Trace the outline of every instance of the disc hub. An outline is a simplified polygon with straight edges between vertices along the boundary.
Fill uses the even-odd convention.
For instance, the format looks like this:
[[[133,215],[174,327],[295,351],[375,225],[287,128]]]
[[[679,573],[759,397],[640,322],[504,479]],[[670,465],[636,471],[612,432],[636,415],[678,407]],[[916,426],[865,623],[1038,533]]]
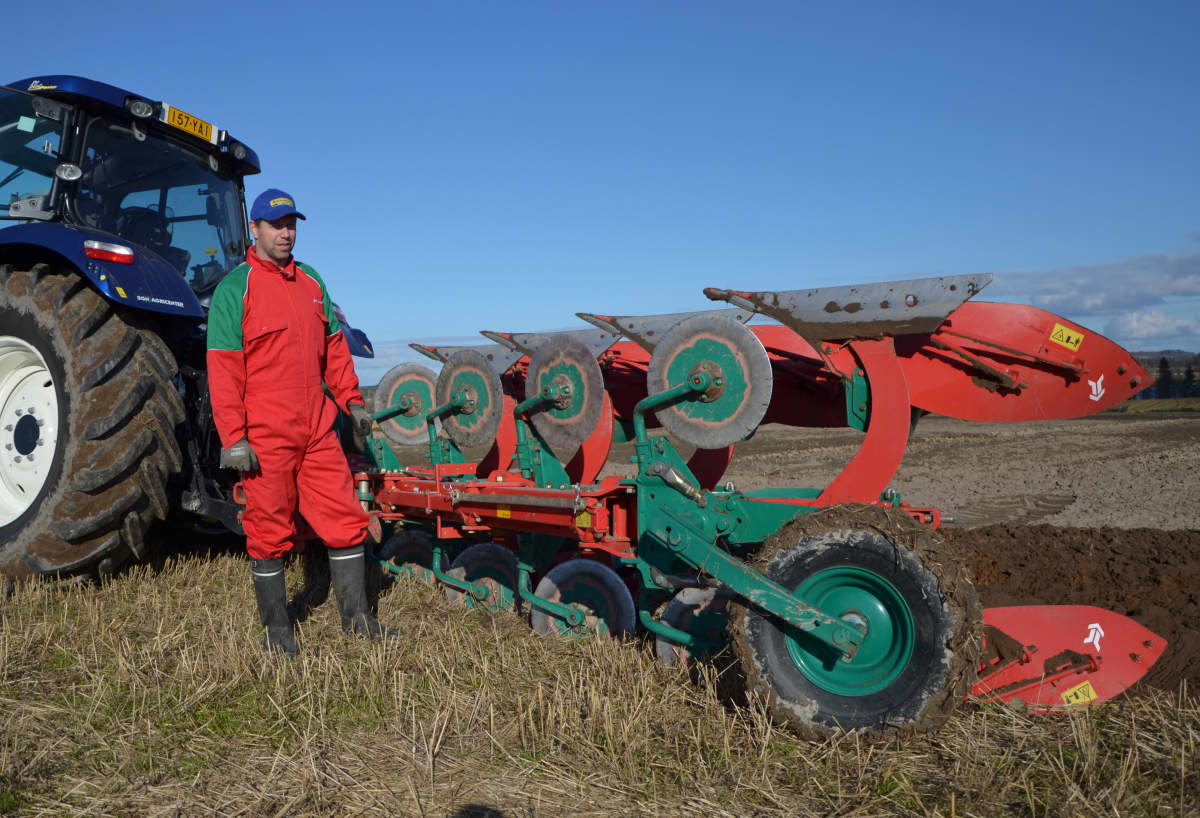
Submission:
[[[693,367],[689,374],[689,381],[702,373],[709,376],[710,386],[697,396],[697,400],[704,403],[709,403],[719,399],[725,393],[725,374],[723,368],[714,361],[705,360]]]
[[[414,391],[409,391],[400,396],[402,401],[406,400],[408,403],[408,408],[400,414],[406,417],[414,417],[421,414],[423,410],[423,403],[420,395]]]

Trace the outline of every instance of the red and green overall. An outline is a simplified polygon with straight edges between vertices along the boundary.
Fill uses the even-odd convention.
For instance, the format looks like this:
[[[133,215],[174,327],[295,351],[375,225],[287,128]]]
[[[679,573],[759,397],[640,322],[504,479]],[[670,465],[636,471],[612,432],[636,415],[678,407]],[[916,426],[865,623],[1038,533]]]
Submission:
[[[215,422],[223,448],[247,437],[259,460],[260,471],[242,475],[247,505],[242,519],[251,558],[269,560],[290,552],[296,537],[295,514],[297,510],[329,548],[346,548],[363,542],[368,518],[356,498],[346,457],[332,428],[339,408],[346,412],[350,403],[363,403],[348,347],[323,281],[311,267],[291,260],[281,268],[250,249],[246,262],[232,270],[216,288],[210,307],[207,332],[209,387]],[[336,402],[329,400],[325,385]]]

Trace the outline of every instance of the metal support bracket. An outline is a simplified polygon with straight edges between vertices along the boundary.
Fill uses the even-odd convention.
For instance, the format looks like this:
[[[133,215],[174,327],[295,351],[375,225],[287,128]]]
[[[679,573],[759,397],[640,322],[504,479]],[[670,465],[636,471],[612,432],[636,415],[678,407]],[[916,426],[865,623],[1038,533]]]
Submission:
[[[838,652],[845,662],[852,660],[865,636],[865,630],[860,626],[831,616],[809,605],[784,588],[718,547],[701,542],[685,533],[678,544],[668,544],[682,559],[700,570],[713,576],[749,602],[779,617],[788,623],[809,633]]]
[[[473,583],[450,576],[442,569],[444,551],[440,545],[435,545],[432,552],[431,568],[432,572],[438,581],[472,597],[478,602],[482,603],[488,598],[490,591],[486,585]]]
[[[518,577],[517,590],[519,595],[531,606],[548,614],[564,621],[572,628],[581,627],[585,621],[585,616],[584,612],[566,605],[539,597],[532,590],[531,578],[533,566],[522,557],[518,561]]]

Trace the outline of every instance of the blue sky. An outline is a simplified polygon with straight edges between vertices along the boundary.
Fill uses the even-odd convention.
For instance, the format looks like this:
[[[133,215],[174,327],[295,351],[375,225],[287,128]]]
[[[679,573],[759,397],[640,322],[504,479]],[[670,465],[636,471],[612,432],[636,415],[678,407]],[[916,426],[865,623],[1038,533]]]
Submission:
[[[287,3],[262,8],[68,1],[52,9],[24,4],[6,10],[5,81],[43,73],[78,73],[169,102],[227,129],[259,152],[265,171],[247,182],[249,197],[270,186],[291,191],[304,213],[296,255],[319,269],[352,323],[371,335],[380,357],[359,367],[363,383],[374,383],[393,363],[414,358],[409,340],[475,343],[477,329],[526,331],[580,326],[575,311],[632,314],[709,308],[701,288],[788,289],[986,271],[997,275],[982,297],[1041,305],[1136,349],[1200,349],[1200,108],[1200,5],[1193,3],[834,4],[719,2],[565,2]]]

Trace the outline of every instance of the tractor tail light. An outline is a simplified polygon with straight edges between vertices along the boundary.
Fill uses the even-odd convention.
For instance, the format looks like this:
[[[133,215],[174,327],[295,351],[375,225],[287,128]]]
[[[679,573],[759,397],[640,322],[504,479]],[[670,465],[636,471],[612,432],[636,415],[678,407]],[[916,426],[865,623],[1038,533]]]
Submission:
[[[133,250],[129,246],[92,240],[86,240],[84,244],[84,253],[88,258],[128,265],[132,264],[134,260]]]

